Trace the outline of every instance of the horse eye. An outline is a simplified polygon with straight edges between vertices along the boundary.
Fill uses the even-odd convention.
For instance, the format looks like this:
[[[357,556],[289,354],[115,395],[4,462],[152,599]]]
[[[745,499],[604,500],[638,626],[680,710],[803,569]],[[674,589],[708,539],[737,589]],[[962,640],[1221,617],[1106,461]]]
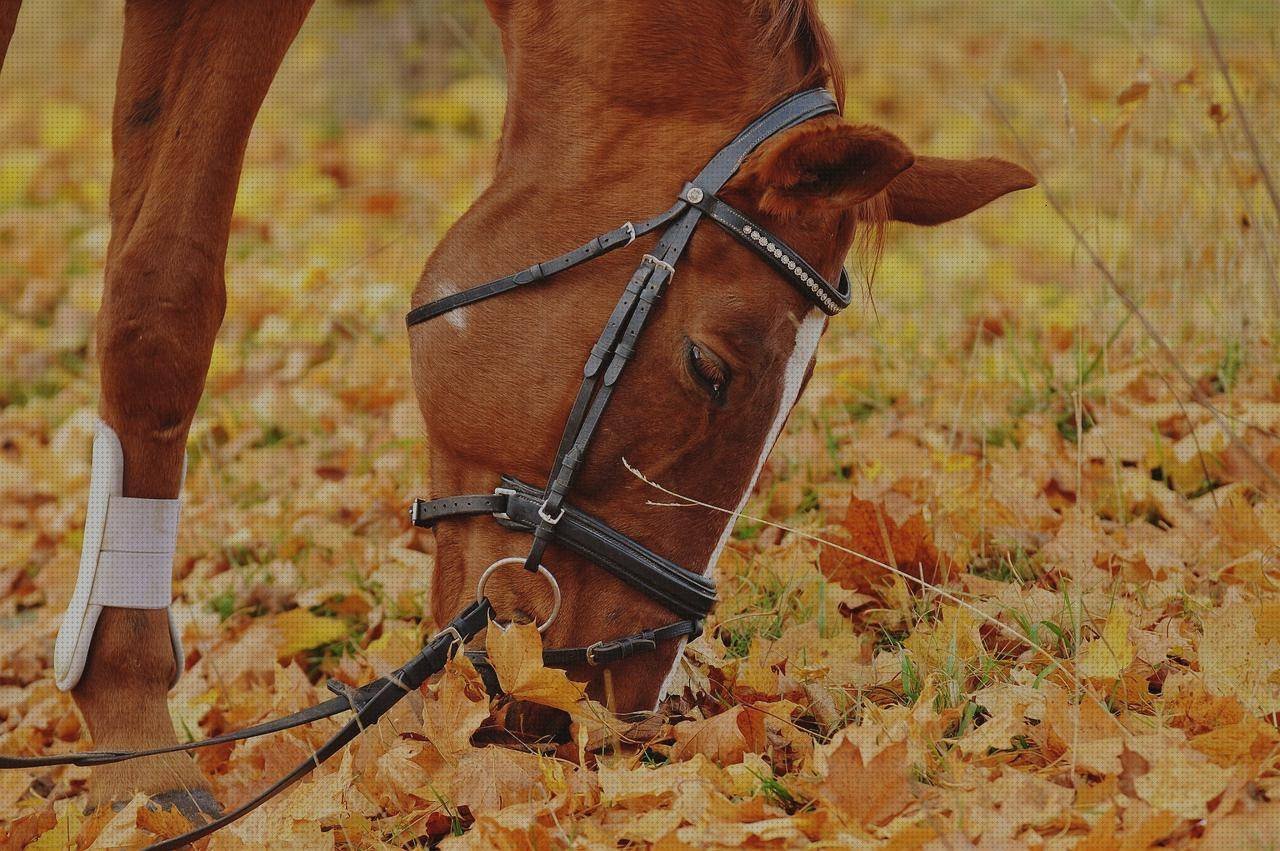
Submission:
[[[686,340],[686,358],[689,370],[693,377],[708,393],[716,403],[723,404],[730,377],[728,368],[723,361],[701,344]]]

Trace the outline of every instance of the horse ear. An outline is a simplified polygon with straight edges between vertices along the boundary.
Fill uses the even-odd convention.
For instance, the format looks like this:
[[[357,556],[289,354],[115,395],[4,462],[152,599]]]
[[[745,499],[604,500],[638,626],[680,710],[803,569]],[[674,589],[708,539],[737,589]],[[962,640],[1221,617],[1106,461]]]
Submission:
[[[892,133],[872,125],[853,125],[834,118],[808,122],[783,134],[764,147],[743,169],[743,177],[762,189],[760,205],[765,212],[785,216],[806,208],[823,207],[846,209],[872,198],[912,165],[914,158],[907,146]]]
[[[1036,183],[1035,176],[1019,166],[996,158],[987,158],[963,160],[921,156],[916,158],[913,165],[890,183],[886,192],[890,219],[920,225],[935,225],[961,217],[1012,191],[1033,187]]]

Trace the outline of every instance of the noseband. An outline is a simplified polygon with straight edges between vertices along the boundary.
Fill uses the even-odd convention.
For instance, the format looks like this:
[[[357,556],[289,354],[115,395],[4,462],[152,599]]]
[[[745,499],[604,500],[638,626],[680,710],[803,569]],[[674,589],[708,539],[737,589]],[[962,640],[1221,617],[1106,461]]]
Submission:
[[[138,751],[93,751],[34,757],[0,756],[0,768],[24,769],[61,765],[95,766],[238,741],[277,732],[350,711],[354,716],[309,758],[242,807],[150,849],[178,849],[237,820],[305,776],[372,725],[397,702],[443,668],[448,658],[486,627],[494,612],[484,593],[486,582],[501,566],[520,564],[543,577],[554,589],[555,607],[539,630],[548,627],[560,608],[560,590],[553,574],[541,562],[552,541],[600,567],[681,617],[676,623],[583,647],[546,650],[543,663],[557,667],[611,665],[638,652],[655,650],[660,642],[698,635],[715,602],[714,582],[665,558],[565,500],[619,378],[659,297],[669,282],[696,226],[707,217],[754,251],[827,315],[834,315],[851,303],[851,287],[844,269],[833,285],[781,240],[716,196],[750,153],[773,136],[813,118],[839,111],[834,98],[824,89],[812,89],[787,98],[751,123],[684,186],[672,208],[639,224],[629,222],[569,252],[516,273],[416,307],[406,317],[410,327],[458,308],[533,284],[632,243],[640,235],[663,229],[655,247],[642,258],[585,362],[581,386],[569,414],[546,487],[536,488],[506,476],[492,493],[414,501],[409,515],[414,526],[429,527],[441,519],[489,515],[504,527],[533,536],[528,555],[498,560],[482,574],[475,600],[398,670],[356,689],[331,680],[327,685],[338,696],[284,717],[203,740]],[[481,669],[492,692],[498,684],[481,651],[467,651]]]

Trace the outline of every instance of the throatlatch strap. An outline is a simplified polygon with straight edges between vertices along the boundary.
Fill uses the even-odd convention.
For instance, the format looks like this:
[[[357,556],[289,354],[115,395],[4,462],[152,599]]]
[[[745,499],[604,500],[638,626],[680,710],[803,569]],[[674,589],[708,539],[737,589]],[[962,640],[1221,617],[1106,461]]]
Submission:
[[[411,310],[406,317],[406,324],[411,327],[448,312],[545,279],[631,243],[638,237],[666,224],[684,208],[684,203],[678,203],[665,212],[638,224],[629,222],[611,231],[594,238],[580,247],[551,259],[537,263],[521,271],[421,305]]]

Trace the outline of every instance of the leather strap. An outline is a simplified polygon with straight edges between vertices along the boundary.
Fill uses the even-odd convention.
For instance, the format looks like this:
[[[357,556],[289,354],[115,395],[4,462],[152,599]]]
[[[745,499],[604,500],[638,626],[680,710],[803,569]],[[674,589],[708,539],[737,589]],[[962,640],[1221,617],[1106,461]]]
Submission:
[[[783,100],[756,119],[715,155],[702,170],[694,183],[710,192],[718,192],[739,169],[747,157],[766,140],[778,133],[822,115],[839,112],[839,106],[832,94],[824,88],[814,88],[797,93]]]
[[[558,542],[568,550],[586,558],[685,619],[700,619],[709,614],[715,605],[715,584],[706,577],[688,570],[653,552],[613,529],[609,525],[571,505],[562,504],[563,514],[556,525]],[[468,495],[435,500],[415,500],[410,511],[410,519],[418,527],[429,528],[442,519],[490,514],[507,528],[530,532],[543,522],[539,513],[543,506],[542,493],[535,488],[510,477],[504,477],[500,488],[493,494]]]
[[[456,649],[486,627],[492,611],[488,600],[471,605],[456,617],[446,629],[436,634],[415,657],[385,678],[386,682],[370,695],[363,704],[351,706],[356,710],[353,718],[308,758],[257,796],[235,810],[183,834],[148,847],[148,851],[175,851],[238,820],[307,775],[322,763],[339,751],[366,729],[374,724],[406,695],[442,669],[448,659]]]
[[[659,642],[686,637],[695,638],[702,634],[702,622],[698,620],[685,620],[654,630],[648,630],[614,639],[600,641],[586,647],[560,648],[543,650],[543,664],[548,667],[561,668],[609,666],[638,653],[655,651]],[[487,653],[484,649],[466,650],[465,655],[469,658],[480,675],[488,694],[493,698],[502,695],[503,691],[495,669],[488,660]]]
[[[638,653],[655,651],[660,642],[686,637],[694,638],[702,634],[702,621],[694,619],[680,621],[655,629],[646,630],[617,638],[598,641],[589,646],[547,649],[543,653],[543,662],[546,667],[562,668],[607,666],[624,660]],[[484,649],[466,650],[465,655],[475,663],[487,662],[487,653]]]
[[[358,712],[385,687],[396,682],[409,682],[401,676],[403,669],[356,688],[331,680],[327,687],[338,696],[290,714],[248,727],[195,741],[136,751],[87,751],[65,754],[37,756],[18,756],[0,755],[0,769],[36,768],[61,765],[92,766],[111,764],[147,756],[187,751],[254,738],[289,729],[353,710]],[[452,637],[455,646],[460,635],[464,643],[485,627],[490,610],[474,603],[426,646],[412,662],[431,652],[433,644],[440,636]],[[476,611],[484,611],[486,616],[482,619]],[[458,628],[458,637],[450,631]],[[466,631],[475,627],[472,633]]]
[[[406,315],[406,324],[411,327],[448,312],[542,280],[630,244],[638,237],[654,230],[667,223],[684,209],[684,203],[678,203],[665,212],[638,224],[628,222],[618,228],[596,237],[579,247],[549,260],[538,263],[516,273],[415,307]]]
[[[748,218],[722,199],[691,184],[687,184],[681,196],[694,206],[704,211],[711,219],[743,244],[751,248],[767,262],[786,280],[828,315],[835,315],[850,305],[852,295],[847,272],[842,266],[837,284],[831,284],[794,249],[787,245],[783,240]]]

